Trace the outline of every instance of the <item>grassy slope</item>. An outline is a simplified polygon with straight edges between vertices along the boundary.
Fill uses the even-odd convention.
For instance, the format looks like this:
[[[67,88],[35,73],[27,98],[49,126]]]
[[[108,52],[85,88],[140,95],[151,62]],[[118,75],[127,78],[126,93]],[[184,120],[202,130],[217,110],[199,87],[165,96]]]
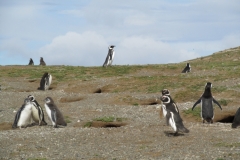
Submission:
[[[0,66],[0,79],[5,78],[11,78],[15,77],[20,78],[25,78],[30,81],[39,80],[45,71],[50,72],[54,78],[54,83],[66,83],[70,84],[74,82],[88,82],[95,81],[100,78],[111,79],[115,79],[113,83],[108,85],[108,92],[112,93],[117,92],[158,93],[164,88],[168,88],[176,101],[179,102],[196,101],[202,93],[206,82],[213,82],[213,93],[220,97],[225,97],[221,99],[222,103],[226,103],[230,102],[235,103],[230,99],[239,97],[240,85],[237,81],[240,76],[240,61],[239,57],[240,53],[240,47],[233,49],[216,53],[210,56],[200,58],[189,61],[192,67],[192,72],[187,74],[181,74],[182,69],[185,67],[185,63],[171,64],[161,65],[163,64],[153,65],[147,65],[117,66],[105,68],[101,67],[88,67],[66,66]]]

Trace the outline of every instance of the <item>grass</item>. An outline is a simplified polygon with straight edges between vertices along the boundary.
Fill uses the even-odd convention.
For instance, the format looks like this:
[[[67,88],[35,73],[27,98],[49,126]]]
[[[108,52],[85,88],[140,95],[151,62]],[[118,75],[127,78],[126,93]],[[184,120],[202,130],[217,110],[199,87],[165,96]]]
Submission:
[[[199,107],[195,107],[193,111],[192,108],[185,110],[183,110],[183,112],[185,115],[189,115],[193,116],[197,118],[201,118],[200,117],[201,108]]]
[[[231,148],[236,147],[240,147],[240,143],[239,142],[233,143],[220,142],[213,145],[216,147],[224,147]]]
[[[203,93],[206,82],[212,82],[213,86],[212,90],[213,94],[226,94],[221,103],[226,106],[229,102],[224,100],[232,96],[226,93],[235,89],[239,89],[240,84],[234,84],[236,86],[226,87],[227,80],[237,79],[240,75],[240,62],[233,59],[238,59],[240,53],[240,49],[233,51],[228,51],[219,53],[189,61],[192,67],[192,72],[185,74],[181,73],[182,69],[185,67],[186,63],[171,64],[141,65],[116,65],[111,67],[103,68],[102,66],[96,67],[70,66],[0,66],[0,82],[2,78],[18,78],[22,77],[31,80],[39,81],[44,73],[45,72],[49,72],[53,77],[53,82],[59,85],[67,83],[77,82],[79,85],[85,82],[94,81],[100,78],[105,78],[107,82],[109,78],[114,79],[114,84],[109,84],[108,91],[106,92],[115,93],[128,92],[130,93],[159,94],[161,90],[165,88],[169,89],[174,99],[177,102],[196,101],[201,95]],[[129,101],[130,104],[137,105],[138,101]],[[235,98],[238,94],[234,94]],[[220,83],[224,82],[224,84]]]

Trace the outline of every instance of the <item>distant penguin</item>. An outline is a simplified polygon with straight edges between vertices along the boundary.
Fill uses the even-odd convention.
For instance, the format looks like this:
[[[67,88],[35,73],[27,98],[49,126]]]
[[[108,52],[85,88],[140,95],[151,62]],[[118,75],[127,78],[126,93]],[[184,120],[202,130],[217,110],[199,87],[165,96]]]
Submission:
[[[62,114],[58,108],[54,103],[53,99],[51,97],[47,97],[46,99],[45,97],[45,105],[44,105],[49,118],[50,118],[50,119],[52,123],[54,128],[55,128],[59,127],[57,125],[67,126],[67,123],[66,123]]]
[[[114,58],[115,53],[114,48],[116,46],[113,45],[111,45],[108,47],[109,51],[108,49],[108,54],[103,65],[103,67],[111,66]]]
[[[40,57],[40,65],[45,66],[46,66],[46,64],[43,59],[43,57]]]
[[[38,89],[43,90],[48,90],[52,82],[52,78],[51,74],[50,74],[47,72],[45,72],[42,77],[41,81],[40,82],[40,88]]]
[[[222,108],[220,104],[213,98],[211,91],[212,84],[209,82],[208,81],[205,87],[205,91],[204,92],[198,101],[193,105],[192,110],[193,110],[196,105],[200,103],[201,103],[201,115],[203,122],[204,123],[205,123],[205,119],[208,123],[213,123],[214,113],[213,103],[217,104],[222,111]]]
[[[47,125],[47,124],[44,119],[44,113],[41,107],[38,103],[33,95],[29,95],[28,97],[30,100],[32,104],[32,118],[34,121],[34,122],[38,123],[39,127],[41,125]]]
[[[236,127],[240,126],[240,109],[239,107],[234,117],[234,119],[232,123],[232,128],[238,128]]]
[[[28,65],[34,65],[34,63],[32,59],[31,57]]]
[[[26,127],[31,124],[32,109],[32,105],[30,99],[28,98],[27,97],[24,101],[24,103],[21,108],[20,108],[15,116],[15,118],[14,122],[12,126],[12,128],[15,128],[20,127],[21,130],[21,127]]]
[[[165,95],[161,97],[161,100],[166,107],[167,114],[166,115],[166,119],[167,125],[170,125],[173,129],[175,131],[174,136],[178,135],[178,132],[188,133],[189,131],[188,129],[184,127],[181,116],[180,117],[179,111],[176,104],[173,102],[172,102],[170,97]]]
[[[187,73],[191,71],[191,67],[189,63],[188,62],[186,66],[183,70],[182,73]]]

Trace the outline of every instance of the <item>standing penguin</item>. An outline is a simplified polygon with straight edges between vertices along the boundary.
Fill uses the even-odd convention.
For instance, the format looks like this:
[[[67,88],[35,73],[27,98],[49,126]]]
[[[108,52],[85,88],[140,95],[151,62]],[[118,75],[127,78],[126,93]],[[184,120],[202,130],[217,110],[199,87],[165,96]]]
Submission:
[[[28,65],[34,65],[34,63],[32,59],[31,57]]]
[[[67,126],[67,123],[66,123],[62,114],[58,108],[54,103],[53,99],[51,97],[47,97],[46,99],[45,97],[45,105],[44,105],[49,118],[50,118],[50,119],[52,123],[54,128],[55,128],[59,127],[57,125]]]
[[[47,125],[47,124],[44,119],[44,113],[41,107],[38,103],[33,95],[29,95],[28,97],[30,100],[32,104],[32,117],[35,122],[39,124],[39,126],[42,125]]]
[[[108,47],[109,51],[108,49],[108,54],[103,65],[103,67],[111,66],[114,58],[115,53],[114,48],[116,46],[113,45],[111,45]]]
[[[213,123],[214,113],[213,103],[217,104],[222,111],[222,108],[220,104],[213,98],[211,91],[212,84],[209,82],[208,81],[205,87],[205,91],[204,92],[198,101],[193,105],[192,110],[193,110],[196,105],[200,103],[201,103],[201,115],[203,122],[204,123],[205,123],[205,119],[208,123]]]
[[[174,103],[174,102],[171,96],[170,95],[170,91],[167,89],[163,89],[162,92],[162,96],[164,96],[164,95],[169,97],[170,98],[170,102],[173,103]],[[166,107],[162,102],[162,108],[161,106],[162,110],[162,113],[164,117],[166,117],[167,111],[166,112]],[[179,112],[177,105],[176,107],[178,112]],[[161,116],[161,112],[160,110],[160,114]]]
[[[161,97],[161,100],[166,107],[167,114],[166,115],[166,119],[167,125],[171,124],[170,125],[174,130],[175,131],[174,135],[175,137],[178,133],[179,132],[188,133],[189,131],[188,129],[184,127],[182,120],[182,118],[180,116],[179,111],[176,104],[173,101],[172,102],[170,97],[164,95],[164,96]]]
[[[232,123],[232,128],[237,128],[240,124],[240,107],[239,107],[234,117],[234,119]]]
[[[14,122],[12,126],[12,128],[15,128],[20,127],[21,130],[21,127],[28,127],[26,126],[30,125],[31,122],[32,108],[31,102],[29,98],[26,98],[24,101],[24,103],[21,108],[20,108],[15,116],[15,118]]]
[[[40,65],[46,66],[46,64],[43,59],[43,57],[40,57]]]
[[[183,70],[182,73],[186,73],[191,71],[191,67],[189,63],[188,62],[186,66]]]
[[[44,90],[48,90],[50,86],[52,81],[52,78],[51,73],[50,75],[47,71],[46,73],[44,73],[40,82],[40,88],[38,89]]]

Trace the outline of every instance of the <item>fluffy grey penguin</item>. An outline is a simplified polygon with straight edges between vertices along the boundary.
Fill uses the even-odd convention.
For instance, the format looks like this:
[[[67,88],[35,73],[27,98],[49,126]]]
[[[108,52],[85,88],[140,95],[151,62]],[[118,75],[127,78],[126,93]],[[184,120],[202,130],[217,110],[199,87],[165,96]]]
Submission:
[[[52,123],[54,128],[55,128],[59,127],[57,125],[67,126],[67,123],[66,123],[62,114],[58,108],[54,103],[53,99],[51,97],[47,97],[46,99],[45,97],[45,105],[44,105],[49,118],[50,118],[50,119]]]
[[[220,104],[213,98],[211,91],[212,83],[208,82],[207,82],[205,87],[205,91],[204,92],[198,101],[193,105],[192,110],[194,109],[197,104],[201,103],[201,116],[204,124],[205,123],[205,119],[208,123],[213,123],[214,113],[213,103],[217,104],[222,111],[222,108]]]
[[[18,110],[15,116],[15,118],[14,122],[12,126],[12,128],[15,128],[20,127],[21,130],[21,127],[26,127],[31,124],[32,111],[32,107],[31,100],[28,98],[27,97],[24,101],[24,103],[20,109]]]
[[[239,107],[234,117],[233,123],[232,124],[232,128],[237,128],[240,124],[240,109]]]
[[[40,65],[46,66],[46,64],[43,59],[43,57],[40,57]]]
[[[182,73],[186,73],[191,71],[191,67],[189,63],[188,62],[186,66],[183,70]]]
[[[103,65],[103,67],[111,66],[114,58],[115,53],[114,48],[115,46],[114,45],[110,45],[108,48],[108,54]]]
[[[48,90],[50,86],[52,81],[52,78],[51,73],[50,75],[47,71],[46,73],[44,73],[40,82],[40,88],[38,89],[43,90]]]
[[[34,65],[34,63],[32,59],[31,57],[28,65]]]
[[[33,121],[39,124],[39,126],[42,125],[47,125],[47,124],[44,119],[44,113],[41,107],[37,101],[36,100],[34,96],[33,95],[29,95],[28,97],[31,101],[32,105],[32,117]]]
[[[162,104],[163,103],[166,107],[166,112],[167,110],[166,119],[167,125],[170,125],[173,129],[175,131],[174,136],[178,135],[178,132],[188,133],[189,131],[188,129],[184,127],[181,116],[180,117],[179,111],[176,104],[172,101],[171,102],[171,98],[168,96],[165,95],[161,97]]]

